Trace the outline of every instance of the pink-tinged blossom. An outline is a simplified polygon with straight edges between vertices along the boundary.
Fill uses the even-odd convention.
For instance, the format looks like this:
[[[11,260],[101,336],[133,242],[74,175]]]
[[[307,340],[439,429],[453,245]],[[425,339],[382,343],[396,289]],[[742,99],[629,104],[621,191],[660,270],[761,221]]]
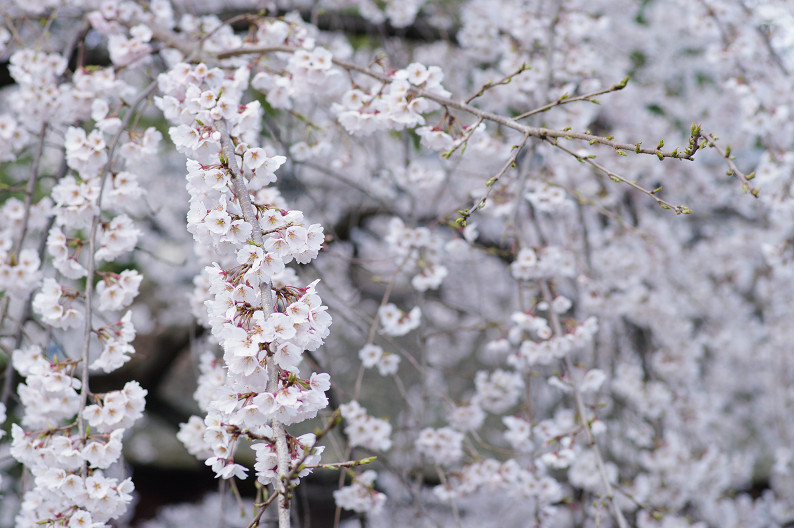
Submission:
[[[485,420],[486,414],[475,401],[468,404],[456,406],[449,414],[448,418],[451,425],[457,430],[462,432],[475,431],[481,427]]]
[[[32,306],[34,311],[49,325],[64,329],[71,328],[80,325],[84,316],[82,310],[75,305],[75,295],[65,291],[54,279],[46,278],[43,282],[42,287],[39,293],[35,295]]]
[[[128,306],[138,294],[140,284],[143,278],[136,270],[125,270],[119,274],[109,274],[102,280],[97,283],[96,292],[98,299],[98,308],[103,311],[119,310]]]
[[[95,258],[100,261],[105,260],[113,260],[122,255],[133,250],[137,242],[140,231],[135,227],[131,218],[123,214],[113,218],[110,222],[102,224],[100,231],[97,237],[99,248],[96,252]]]

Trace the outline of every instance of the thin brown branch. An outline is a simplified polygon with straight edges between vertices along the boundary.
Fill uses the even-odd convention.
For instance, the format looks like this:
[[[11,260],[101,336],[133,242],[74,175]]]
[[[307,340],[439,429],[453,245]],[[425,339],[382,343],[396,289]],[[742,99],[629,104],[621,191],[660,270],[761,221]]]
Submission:
[[[392,290],[401,271],[409,259],[410,254],[407,254],[400,262],[394,271],[387,284],[386,289],[381,299],[381,301],[373,319],[368,332],[367,345],[373,344],[376,332],[380,322],[379,314],[380,310],[388,303]],[[359,370],[355,386],[353,400],[359,399],[362,382],[365,368],[362,364]],[[350,455],[348,453],[346,457]]]
[[[466,128],[463,136],[455,143],[451,149],[443,153],[442,156],[447,159],[450,158],[453,153],[459,149],[464,149],[473,135],[477,130],[479,126],[484,120],[483,118],[479,117],[476,122],[472,125]]]
[[[604,89],[573,97],[569,97],[566,93],[555,101],[538,108],[524,113],[513,118],[516,121],[547,111],[555,107],[574,102],[583,101],[600,104],[593,98],[597,96],[610,93],[621,90],[627,85],[629,78],[627,77],[620,82]]]
[[[621,143],[614,141],[612,137],[607,137],[567,130],[559,130],[523,125],[512,118],[479,109],[463,102],[439,95],[419,87],[411,86],[409,91],[417,96],[433,101],[447,108],[451,108],[466,112],[476,117],[496,123],[517,131],[529,137],[534,137],[542,139],[551,138],[560,138],[581,140],[594,144],[602,144],[621,151],[630,151],[640,154],[654,155],[661,158],[693,159],[694,152],[690,153],[681,153],[676,149],[672,151],[663,151],[659,149],[642,148],[636,144]],[[292,53],[300,49],[296,47],[283,45],[276,46],[251,46],[216,54],[218,59],[223,59],[245,55],[260,55],[278,52]],[[332,63],[348,71],[354,71],[385,83],[391,83],[394,79],[390,76],[344,60],[333,58]]]
[[[515,71],[496,81],[490,81],[484,84],[477,93],[468,98],[464,103],[469,104],[475,99],[483,95],[488,90],[497,86],[509,84],[513,78],[530,69],[530,66],[522,62],[522,65]]]
[[[579,161],[589,165],[615,182],[624,183],[654,199],[661,208],[673,210],[677,214],[689,214],[693,211],[688,207],[683,205],[674,205],[660,198],[656,195],[661,189],[661,187],[653,190],[649,190],[632,181],[625,178],[608,169],[602,165],[596,162],[590,157],[579,154],[561,145],[555,141],[548,141],[550,144],[574,157]]]
[[[356,467],[368,464],[373,462],[378,458],[375,456],[365,458],[356,460],[350,460],[342,462],[324,464],[304,466],[305,468],[320,469],[328,469],[335,470],[339,469]]]
[[[489,179],[486,183],[486,191],[477,202],[476,201],[471,209],[463,209],[458,212],[461,216],[454,221],[459,227],[465,227],[466,223],[473,212],[484,207],[495,185],[509,169],[515,165],[518,156],[528,140],[530,135],[525,134],[521,141],[517,144],[513,146],[511,156],[496,175]]]
[[[752,172],[746,175],[736,166],[729,146],[727,146],[724,150],[717,145],[718,138],[713,134],[709,134],[710,141],[707,143],[708,147],[714,148],[726,161],[731,169],[726,174],[736,176],[742,183],[742,192],[748,192],[753,196],[757,198],[759,193],[759,189],[752,186],[749,181],[756,175]]]
[[[319,467],[323,467],[327,465],[309,466],[302,465],[308,457],[312,454],[314,447],[318,441],[330,432],[341,421],[341,413],[337,408],[334,412],[322,430],[315,435],[315,443],[310,447],[304,449],[304,453],[302,457],[298,462],[294,464],[289,472],[282,474],[279,469],[280,488],[287,490],[290,482],[302,469]],[[263,504],[255,506],[262,507],[247,528],[255,528],[259,525],[263,513],[272,502],[276,496],[278,496],[283,492],[276,490]],[[370,457],[372,460],[367,459],[367,461],[352,465],[359,465],[371,462],[376,457]],[[279,514],[279,526],[281,526],[281,508]],[[349,461],[352,463],[357,461]],[[289,513],[289,508],[286,512]]]

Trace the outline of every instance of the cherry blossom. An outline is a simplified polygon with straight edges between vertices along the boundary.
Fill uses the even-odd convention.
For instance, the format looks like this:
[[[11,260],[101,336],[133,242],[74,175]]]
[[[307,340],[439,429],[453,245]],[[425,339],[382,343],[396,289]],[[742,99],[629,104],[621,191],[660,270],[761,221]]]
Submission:
[[[304,482],[330,482],[337,510],[316,524],[363,522],[373,525],[538,526],[786,526],[794,519],[791,408],[792,209],[794,128],[791,124],[794,20],[788,3],[715,0],[695,2],[436,0],[237,1],[233,13],[216,1],[16,1],[4,4],[0,46],[10,73],[0,97],[0,352],[1,494],[0,526],[103,526],[128,522],[135,513],[134,487],[124,460],[145,461],[157,428],[183,412],[176,436],[199,469],[218,477],[223,493],[238,492],[235,479],[257,480],[257,500],[241,497],[247,526],[300,524]],[[152,520],[152,526],[195,523],[210,500]],[[226,516],[238,501],[222,497],[214,514]],[[195,391],[180,384],[192,373],[197,377]]]

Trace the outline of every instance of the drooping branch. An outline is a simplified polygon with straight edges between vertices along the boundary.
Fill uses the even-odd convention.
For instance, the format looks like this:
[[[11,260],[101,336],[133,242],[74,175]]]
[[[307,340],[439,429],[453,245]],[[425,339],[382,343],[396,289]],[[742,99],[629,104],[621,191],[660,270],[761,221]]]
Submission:
[[[88,241],[87,269],[87,276],[85,294],[85,322],[81,355],[80,377],[81,381],[80,402],[77,420],[79,436],[85,439],[87,430],[82,410],[86,408],[89,391],[89,380],[88,365],[91,336],[93,332],[92,323],[94,296],[94,276],[96,269],[95,255],[97,234],[101,216],[101,203],[103,190],[112,166],[116,149],[121,139],[122,134],[127,131],[139,105],[143,103],[154,91],[158,83],[154,81],[141,91],[130,104],[118,133],[115,134],[108,148],[107,160],[99,177],[100,183],[96,203],[97,211],[92,220]],[[85,460],[82,465],[82,477],[86,478],[87,466]]]
[[[225,120],[221,119],[215,122],[215,126],[219,132],[225,164],[230,173],[233,187],[237,196],[244,218],[252,226],[252,236],[256,245],[263,246],[263,234],[258,220],[255,215],[248,191],[237,163],[234,145]],[[289,479],[286,478],[290,471],[290,456],[286,433],[283,425],[278,419],[272,419],[271,424],[275,438],[277,458],[278,479],[273,493],[279,495],[278,509],[279,528],[290,528],[290,508],[287,484]],[[274,309],[273,296],[271,283],[269,279],[260,285],[262,296],[262,309],[266,317],[272,314]],[[268,375],[267,390],[274,394],[280,389],[278,380],[279,368],[271,358],[268,365]]]
[[[591,429],[577,381],[571,376],[571,386],[574,397],[578,419],[584,431],[588,445],[594,454],[600,478],[604,486],[606,499],[619,528],[629,528],[622,511],[616,503],[614,491],[606,470],[601,452]],[[558,314],[550,308],[549,316],[553,332],[555,337],[562,338],[564,334]],[[548,281],[542,280],[540,284],[543,301],[551,306],[553,299]],[[570,358],[566,355],[563,360],[566,372],[573,373],[573,364]]]

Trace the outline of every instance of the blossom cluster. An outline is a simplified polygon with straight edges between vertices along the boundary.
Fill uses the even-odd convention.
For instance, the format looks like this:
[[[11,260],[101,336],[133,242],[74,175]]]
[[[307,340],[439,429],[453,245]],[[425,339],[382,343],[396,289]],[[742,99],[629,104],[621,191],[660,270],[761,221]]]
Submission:
[[[389,231],[385,238],[385,240],[398,262],[402,262],[407,273],[417,269],[419,271],[411,280],[411,284],[416,290],[421,292],[439,287],[448,273],[447,268],[442,264],[443,256],[441,248],[442,244],[440,238],[433,235],[429,229],[424,227],[412,228],[407,227],[399,217],[393,217],[389,223]]]
[[[367,410],[359,405],[357,401],[351,401],[340,406],[341,414],[346,423],[345,428],[345,433],[350,438],[351,446],[359,446],[378,451],[388,451],[392,445],[391,435],[392,431],[391,425],[387,420],[373,417],[367,414]]]
[[[313,372],[306,380],[299,375],[303,352],[317,350],[329,332],[330,318],[316,290],[317,280],[305,287],[288,286],[273,288],[273,276],[283,273],[290,262],[307,263],[316,257],[325,239],[320,224],[306,225],[302,211],[286,209],[276,190],[267,186],[276,181],[275,171],[286,162],[285,156],[268,156],[263,148],[249,146],[243,141],[253,133],[261,111],[256,103],[241,105],[241,97],[249,82],[248,70],[241,67],[229,73],[200,64],[179,63],[158,78],[163,95],[155,100],[174,125],[169,132],[176,148],[188,156],[186,181],[191,200],[187,229],[193,234],[198,252],[209,256],[215,262],[204,269],[207,323],[215,340],[222,347],[225,370],[212,377],[211,361],[205,361],[203,378],[212,388],[202,383],[197,394],[207,412],[203,426],[194,418],[179,433],[190,452],[207,457],[206,462],[220,478],[244,478],[248,470],[234,461],[235,450],[241,436],[254,440],[256,478],[264,484],[276,484],[284,474],[278,462],[277,436],[281,427],[310,419],[326,406],[330,376]],[[290,464],[309,464],[318,462],[323,447],[314,447],[315,436],[305,435],[289,441]],[[221,153],[221,142],[238,140],[231,161]],[[303,477],[310,471],[302,468],[295,476]],[[228,122],[228,128],[217,126],[219,121]],[[252,208],[253,216],[246,217],[247,208]]]
[[[342,126],[351,134],[367,135],[379,130],[390,129],[414,128],[425,124],[425,120],[422,114],[427,113],[437,108],[437,104],[423,97],[417,95],[413,88],[417,88],[445,96],[450,94],[442,86],[443,74],[440,68],[436,66],[427,67],[419,63],[413,63],[406,68],[392,73],[391,81],[385,89],[374,88],[366,92],[356,88],[345,93],[340,103],[335,103],[333,110]]]
[[[397,354],[385,353],[382,347],[372,344],[367,344],[359,352],[359,357],[362,361],[362,365],[366,368],[376,367],[381,376],[385,376],[395,374],[399,368],[400,358]],[[394,329],[389,332],[396,336]]]
[[[378,474],[375,471],[369,470],[358,474],[350,485],[334,491],[334,499],[340,507],[357,512],[366,513],[378,513],[383,507],[387,497],[382,493],[374,489],[374,484]]]

